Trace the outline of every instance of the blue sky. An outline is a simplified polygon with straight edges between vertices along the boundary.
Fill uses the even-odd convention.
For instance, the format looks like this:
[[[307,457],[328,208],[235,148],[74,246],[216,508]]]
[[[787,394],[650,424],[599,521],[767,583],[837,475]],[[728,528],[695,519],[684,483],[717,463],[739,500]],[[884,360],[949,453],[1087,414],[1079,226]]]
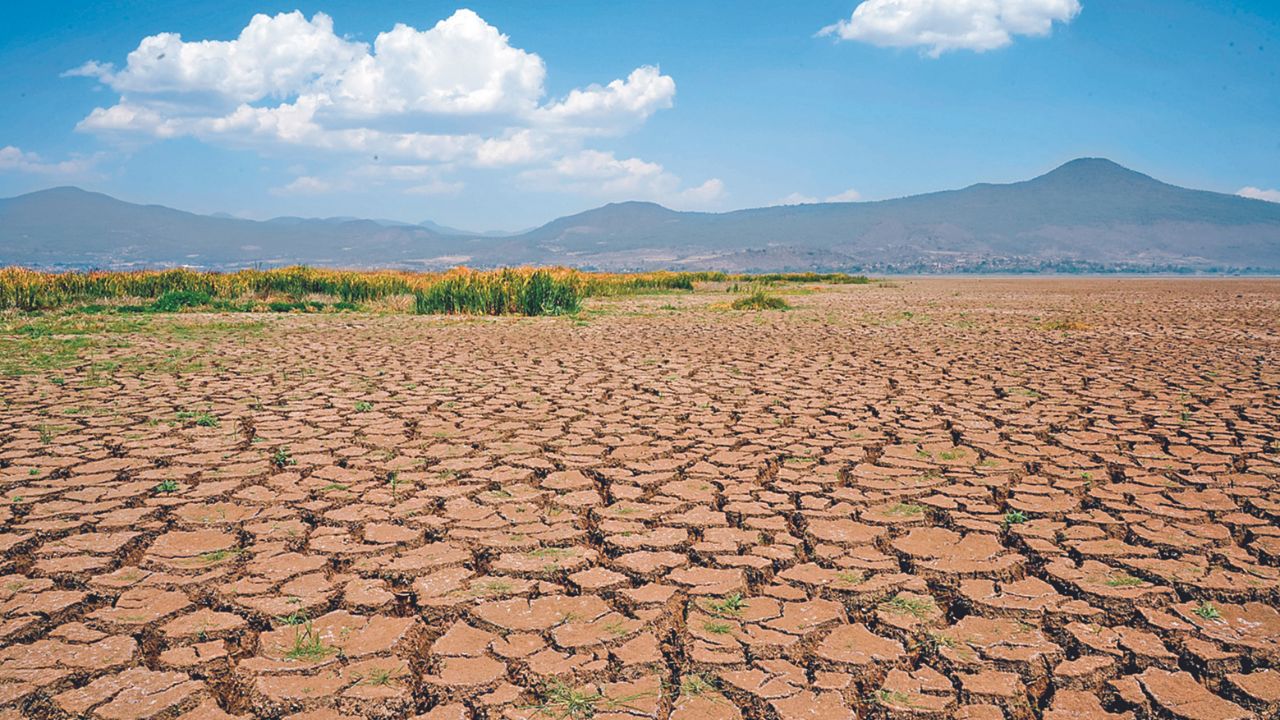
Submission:
[[[70,183],[133,201],[250,217],[347,215],[436,222],[473,229],[517,229],[615,200],[644,199],[686,209],[715,210],[828,199],[878,199],[990,181],[1024,180],[1077,156],[1103,156],[1178,185],[1280,198],[1280,2],[1186,0],[815,0],[807,2],[472,2],[271,1],[4,3],[0,20],[0,197]]]

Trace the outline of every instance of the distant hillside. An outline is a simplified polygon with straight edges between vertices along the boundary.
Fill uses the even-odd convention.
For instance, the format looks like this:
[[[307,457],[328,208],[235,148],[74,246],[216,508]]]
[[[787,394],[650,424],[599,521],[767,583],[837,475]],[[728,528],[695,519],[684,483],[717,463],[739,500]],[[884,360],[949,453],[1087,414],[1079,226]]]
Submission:
[[[775,267],[771,259],[820,254],[824,265],[929,270],[1049,265],[1067,261],[1113,265],[1210,267],[1215,266],[1280,268],[1280,204],[1175,187],[1102,159],[1080,159],[1030,181],[1002,185],[980,184],[963,189],[877,202],[829,203],[760,208],[720,214],[680,213],[649,203],[620,203],[560,219],[518,238],[544,254],[636,262],[684,247],[681,255],[741,258],[743,250],[752,249],[761,268]]]
[[[192,214],[158,206],[135,205],[73,188],[57,188],[0,201],[0,263],[51,266],[113,266],[187,264],[215,267],[303,262],[317,265],[443,267],[464,262],[478,266],[524,263],[561,264],[605,269],[698,268],[737,270],[1017,271],[1051,269],[1280,270],[1280,204],[1171,186],[1103,159],[1079,159],[1031,180],[1009,184],[978,184],[966,188],[878,202],[830,203],[760,208],[717,214],[678,212],[647,202],[616,203],[559,219],[520,235],[474,234],[426,223],[417,226],[370,220],[280,218],[264,222]]]

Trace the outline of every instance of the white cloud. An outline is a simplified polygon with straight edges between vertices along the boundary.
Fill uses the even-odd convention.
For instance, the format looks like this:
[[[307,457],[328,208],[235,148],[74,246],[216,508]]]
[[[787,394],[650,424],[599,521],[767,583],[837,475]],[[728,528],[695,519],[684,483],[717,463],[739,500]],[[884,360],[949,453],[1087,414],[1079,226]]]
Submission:
[[[272,190],[273,195],[308,195],[323,194],[331,191],[334,187],[330,182],[313,176],[301,176],[286,185]]]
[[[861,200],[861,194],[855,189],[851,188],[827,197],[824,202],[831,202],[835,203],[844,202],[856,202]]]
[[[665,170],[662,165],[636,158],[618,159],[613,153],[594,150],[585,150],[556,159],[549,168],[524,172],[522,177],[531,188],[539,190],[554,190],[588,195],[607,200],[648,200],[679,209],[702,209],[713,205],[723,198],[725,193],[723,182],[715,177],[693,187],[685,187],[679,177]]]
[[[0,171],[11,171],[50,176],[79,176],[88,173],[102,156],[76,157],[58,162],[46,161],[34,152],[26,152],[15,146],[0,147]]]
[[[1277,203],[1280,203],[1280,189],[1265,189],[1249,186],[1239,189],[1236,194],[1243,197]]]
[[[604,87],[595,84],[583,90],[575,89],[564,99],[545,108],[545,116],[563,124],[581,124],[606,127],[618,123],[625,124],[644,120],[657,110],[672,107],[675,85],[673,78],[662,75],[657,67],[646,66],[634,70],[626,80],[615,80]]]
[[[126,67],[117,73],[111,64],[90,61],[67,74],[96,77],[121,93],[208,93],[230,102],[252,102],[268,97],[284,98],[316,85],[331,83],[335,75],[350,67],[368,53],[365,44],[349,42],[335,35],[331,18],[319,12],[308,22],[299,11],[270,17],[260,14],[254,16],[236,40],[184,42],[178,33],[162,33],[144,38],[136,49],[128,54]]]
[[[77,125],[80,130],[110,135],[129,133],[162,139],[188,136],[215,143],[272,150],[317,150],[367,161],[371,156],[395,163],[432,163],[454,167],[534,167],[580,151],[586,137],[619,133],[672,105],[676,83],[653,66],[638,67],[624,79],[573,90],[561,99],[545,100],[546,65],[537,54],[512,46],[508,37],[470,10],[461,9],[424,31],[399,23],[367,44],[336,35],[331,18],[318,12],[309,20],[299,12],[255,16],[234,40],[186,40],[172,32],[145,37],[119,70],[110,64],[92,60],[64,74],[95,78],[121,95],[114,105],[96,108]]]
[[[399,114],[408,112],[449,113],[501,113],[524,114],[534,110],[543,92],[546,69],[539,56],[511,46],[506,37],[471,10],[461,9],[429,30],[420,31],[401,23],[376,37],[373,54],[362,50],[360,56],[332,76],[337,83],[333,96],[344,111],[359,115]]]
[[[1016,35],[1045,36],[1051,33],[1053,22],[1069,23],[1080,13],[1080,0],[864,0],[854,10],[852,16],[820,30],[818,34],[839,39],[864,42],[883,47],[923,47],[928,55],[935,58],[948,51],[967,50],[981,52],[1008,46]]]
[[[772,204],[778,206],[828,203],[855,202],[861,200],[861,194],[855,189],[851,189],[821,198],[793,192]]]

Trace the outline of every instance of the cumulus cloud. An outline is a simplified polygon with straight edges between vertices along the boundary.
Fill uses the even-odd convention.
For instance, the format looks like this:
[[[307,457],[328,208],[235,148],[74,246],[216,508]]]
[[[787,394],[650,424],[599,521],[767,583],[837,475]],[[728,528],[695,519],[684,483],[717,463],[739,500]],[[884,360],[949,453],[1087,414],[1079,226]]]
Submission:
[[[1015,36],[1045,36],[1051,33],[1054,22],[1069,23],[1080,13],[1080,0],[865,0],[856,7],[851,17],[821,29],[818,34],[843,40],[858,41],[882,47],[921,47],[927,55],[935,58],[948,51],[961,50],[986,51],[1010,45]]]
[[[1280,189],[1265,189],[1249,186],[1239,189],[1236,194],[1243,197],[1277,203],[1280,203]]]
[[[713,205],[724,197],[725,192],[722,180],[711,178],[696,186],[686,188],[680,178],[667,170],[660,164],[633,158],[618,159],[613,153],[595,150],[585,150],[559,159],[550,164],[550,168],[527,171],[522,175],[526,182],[541,189],[551,189],[588,195],[607,200],[649,200],[679,209],[702,209]]]
[[[46,161],[36,153],[24,151],[17,147],[12,145],[0,147],[0,171],[11,171],[48,176],[79,176],[88,173],[100,159],[100,155],[85,157],[74,157],[70,159],[56,162]]]
[[[64,74],[95,79],[120,94],[115,104],[96,108],[77,125],[80,130],[109,135],[129,133],[161,139],[187,137],[236,146],[313,150],[365,159],[377,157],[394,163],[481,167],[540,166],[579,153],[587,138],[608,136],[630,129],[673,102],[676,82],[653,66],[638,67],[625,78],[573,90],[561,98],[546,98],[546,65],[538,55],[512,45],[509,38],[470,9],[461,9],[424,31],[399,23],[367,44],[337,35],[331,18],[320,12],[308,19],[300,12],[255,16],[234,40],[185,40],[174,32],[145,37],[120,68],[94,59]],[[443,181],[416,185],[422,192],[457,186]]]
[[[861,194],[855,189],[851,189],[822,198],[796,193],[792,193],[778,200],[773,204],[779,206],[825,203],[855,202],[861,200]]]
[[[571,91],[567,97],[544,108],[544,117],[559,123],[597,128],[643,121],[657,110],[671,107],[676,86],[672,78],[662,75],[657,67],[646,66],[634,70],[626,80],[615,80],[603,87],[597,85]]]

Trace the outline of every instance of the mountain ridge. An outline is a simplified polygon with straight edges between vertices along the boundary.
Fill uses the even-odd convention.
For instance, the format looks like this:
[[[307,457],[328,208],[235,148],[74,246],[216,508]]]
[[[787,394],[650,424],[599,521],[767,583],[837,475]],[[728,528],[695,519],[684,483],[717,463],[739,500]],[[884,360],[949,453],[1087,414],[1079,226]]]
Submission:
[[[615,202],[559,218],[520,234],[472,233],[424,221],[416,225],[385,220],[280,217],[264,221],[191,213],[162,206],[127,203],[101,193],[64,186],[0,200],[0,263],[50,267],[135,267],[185,264],[221,268],[292,263],[362,267],[382,266],[431,269],[464,263],[481,267],[522,263],[559,264],[598,269],[851,270],[934,272],[1151,269],[1215,271],[1280,270],[1280,204],[1172,185],[1103,158],[1077,158],[1031,179],[1008,183],[985,183],[886,200],[768,206],[716,213],[679,211],[646,201]]]

